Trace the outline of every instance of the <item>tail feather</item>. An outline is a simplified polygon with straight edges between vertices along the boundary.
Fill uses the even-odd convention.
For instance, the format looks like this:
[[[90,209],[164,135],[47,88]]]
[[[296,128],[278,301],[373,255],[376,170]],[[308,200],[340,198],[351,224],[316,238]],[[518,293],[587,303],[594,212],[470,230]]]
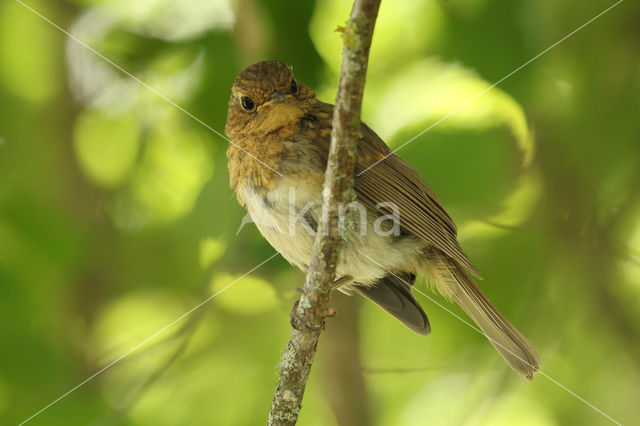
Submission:
[[[366,286],[355,285],[351,287],[358,292],[358,293],[374,302],[380,307],[392,315],[408,327],[419,334],[426,335],[430,333],[430,326],[426,315],[421,307],[412,294],[408,284],[412,284],[415,280],[415,275],[403,274],[396,275],[390,274],[381,279],[373,286]]]
[[[474,321],[481,329],[494,347],[512,368],[525,379],[532,379],[534,373],[538,370],[540,361],[537,352],[533,346],[496,308],[480,290],[473,280],[457,262],[447,259],[443,256],[436,261],[431,261],[431,274],[439,291],[457,303]]]

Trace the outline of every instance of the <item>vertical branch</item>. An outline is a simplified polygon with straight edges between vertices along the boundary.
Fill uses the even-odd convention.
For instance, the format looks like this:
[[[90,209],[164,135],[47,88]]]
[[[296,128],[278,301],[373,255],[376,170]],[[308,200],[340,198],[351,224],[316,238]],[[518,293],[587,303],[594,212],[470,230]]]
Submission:
[[[268,421],[268,425],[295,425],[300,411],[305,388],[322,328],[329,309],[329,298],[335,278],[336,266],[341,243],[339,205],[345,205],[355,197],[353,190],[353,179],[355,163],[356,142],[360,134],[360,113],[371,39],[381,0],[355,0],[353,8],[342,34],[343,44],[342,62],[331,136],[331,143],[323,191],[322,219],[317,232],[314,250],[303,292],[296,308],[298,316],[309,328],[294,329],[282,356],[280,376],[272,403]]]

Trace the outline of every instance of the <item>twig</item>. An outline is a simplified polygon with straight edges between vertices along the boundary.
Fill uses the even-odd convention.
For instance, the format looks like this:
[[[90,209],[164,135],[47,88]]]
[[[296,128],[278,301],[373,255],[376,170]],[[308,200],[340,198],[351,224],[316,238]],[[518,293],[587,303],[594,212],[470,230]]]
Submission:
[[[341,71],[332,128],[330,150],[325,178],[323,194],[322,219],[317,232],[314,251],[301,297],[297,306],[297,315],[308,327],[294,328],[281,360],[279,379],[270,410],[268,425],[295,425],[300,411],[305,388],[322,328],[329,309],[329,299],[335,276],[337,260],[342,238],[339,231],[339,205],[345,205],[354,198],[353,185],[356,145],[356,141],[360,134],[360,113],[370,45],[380,0],[355,0],[350,17],[342,31],[343,47]]]

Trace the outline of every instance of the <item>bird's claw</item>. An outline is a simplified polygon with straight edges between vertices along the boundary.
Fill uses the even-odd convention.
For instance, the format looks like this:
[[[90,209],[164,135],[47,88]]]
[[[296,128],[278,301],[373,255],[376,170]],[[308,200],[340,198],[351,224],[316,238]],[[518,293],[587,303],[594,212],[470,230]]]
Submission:
[[[313,331],[317,331],[321,330],[325,326],[323,324],[319,326],[311,325],[298,314],[298,307],[301,300],[296,300],[292,308],[290,316],[290,323],[293,328],[299,331],[305,331],[303,330]],[[336,316],[337,312],[336,308],[332,306],[329,306],[324,314],[322,314],[322,319],[328,318]],[[297,287],[296,291],[300,294],[304,294],[303,290]]]
[[[322,329],[322,326],[313,326],[307,323],[298,313],[298,308],[300,300],[296,300],[292,308],[290,318],[290,323],[293,328],[299,331],[318,331]]]

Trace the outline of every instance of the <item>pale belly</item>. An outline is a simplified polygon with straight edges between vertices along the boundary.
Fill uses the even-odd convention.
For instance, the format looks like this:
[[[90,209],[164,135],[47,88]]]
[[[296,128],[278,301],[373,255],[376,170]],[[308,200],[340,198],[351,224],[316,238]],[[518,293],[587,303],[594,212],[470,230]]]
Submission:
[[[311,260],[315,238],[315,230],[320,219],[321,207],[321,191],[312,191],[302,183],[291,179],[286,179],[268,193],[258,193],[250,189],[242,188],[245,204],[254,222],[262,234],[276,250],[280,252],[289,262],[306,272]],[[347,275],[354,277],[354,282],[364,285],[373,284],[390,272],[416,271],[420,251],[425,244],[417,238],[409,236],[399,236],[391,230],[390,224],[376,223],[379,215],[369,213],[363,208],[353,214],[355,226],[345,232],[345,239],[339,257],[336,276],[341,277]]]

